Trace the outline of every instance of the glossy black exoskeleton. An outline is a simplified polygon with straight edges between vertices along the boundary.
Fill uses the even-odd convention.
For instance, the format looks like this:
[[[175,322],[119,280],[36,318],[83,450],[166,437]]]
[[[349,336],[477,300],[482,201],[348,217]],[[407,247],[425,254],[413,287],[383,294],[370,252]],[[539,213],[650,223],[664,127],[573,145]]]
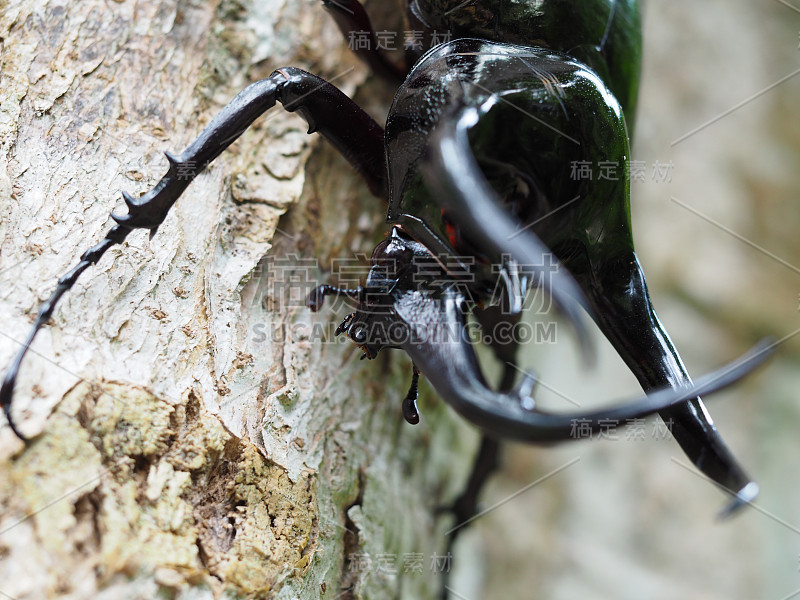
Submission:
[[[402,347],[415,363],[412,385],[402,407],[408,422],[419,421],[416,403],[418,373],[424,374],[444,400],[488,435],[468,492],[454,507],[461,518],[474,509],[474,495],[496,457],[496,438],[548,442],[571,439],[576,419],[597,431],[608,419],[619,423],[656,412],[671,420],[673,436],[701,471],[735,495],[728,512],[753,499],[757,489],[727,450],[699,397],[728,385],[753,369],[768,354],[764,347],[694,383],[654,312],[632,242],[627,177],[592,181],[571,176],[572,164],[607,160],[623,166],[630,156],[628,137],[635,109],[641,43],[637,3],[629,1],[410,0],[408,22],[429,38],[445,30],[452,39],[422,54],[411,49],[405,66],[393,64],[373,45],[359,54],[380,76],[400,83],[384,129],[334,86],[298,68],[282,68],[238,94],[181,155],[167,154],[170,169],[153,189],[139,198],[124,195],[129,214],[119,216],[104,240],[83,255],[79,264],[59,280],[0,389],[0,400],[12,429],[11,404],[15,377],[27,348],[60,299],[85,269],[137,227],[155,231],[195,176],[276,102],[300,114],[350,161],[375,195],[387,201],[391,234],[374,249],[365,286],[346,290],[323,284],[308,297],[308,306],[318,311],[327,295],[345,295],[356,301],[356,310],[338,327],[373,359],[385,347]],[[507,367],[499,390],[489,387],[464,332],[470,311],[485,331],[518,324],[527,291],[534,286],[549,292],[584,337],[579,308],[586,309],[637,377],[648,396],[616,407],[587,414],[553,414],[538,410],[531,396],[534,380],[527,375],[514,387],[517,344],[493,339],[492,348]],[[372,29],[368,17],[357,0],[323,0],[343,32]],[[494,293],[499,276],[503,292],[498,299]]]

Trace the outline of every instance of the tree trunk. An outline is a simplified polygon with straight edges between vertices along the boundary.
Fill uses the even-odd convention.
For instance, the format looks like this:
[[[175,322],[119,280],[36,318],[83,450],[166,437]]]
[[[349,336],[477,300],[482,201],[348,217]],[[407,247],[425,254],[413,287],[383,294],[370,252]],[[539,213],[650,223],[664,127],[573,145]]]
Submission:
[[[410,377],[410,363],[398,353],[361,363],[353,346],[333,342],[332,330],[345,311],[310,314],[301,299],[311,280],[323,280],[334,260],[369,250],[383,231],[383,206],[334,151],[306,132],[303,120],[276,107],[190,186],[152,240],[138,230],[88,271],[65,297],[23,364],[14,413],[24,432],[38,436],[25,448],[5,426],[0,431],[0,596],[18,598],[223,598],[434,598],[448,521],[432,509],[452,499],[465,477],[476,440],[423,388],[423,423],[415,428],[403,423],[399,406]],[[283,65],[299,66],[327,78],[351,95],[367,77],[317,0],[245,2],[1,1],[0,154],[2,366],[11,362],[41,302],[80,255],[108,231],[112,210],[122,212],[120,191],[142,194],[167,170],[162,151],[180,152],[239,89]],[[362,100],[385,111],[386,96],[374,90]]]

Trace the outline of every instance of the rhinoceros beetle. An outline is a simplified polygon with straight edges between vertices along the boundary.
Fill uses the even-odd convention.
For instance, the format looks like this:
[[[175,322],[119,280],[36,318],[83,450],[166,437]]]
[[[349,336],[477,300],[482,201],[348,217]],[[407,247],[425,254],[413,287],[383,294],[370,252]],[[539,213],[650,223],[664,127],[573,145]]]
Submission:
[[[380,77],[399,85],[384,129],[332,84],[298,68],[282,68],[238,94],[180,155],[166,154],[170,168],[154,188],[139,198],[123,195],[129,214],[112,216],[117,224],[65,274],[41,309],[24,346],[6,373],[0,396],[8,424],[20,438],[11,413],[13,390],[20,363],[40,327],[47,322],[60,298],[86,269],[138,227],[155,232],[191,181],[261,115],[279,101],[287,111],[296,111],[346,157],[376,196],[388,202],[389,235],[375,247],[365,285],[351,290],[322,284],[308,296],[307,306],[318,311],[328,295],[353,299],[356,310],[344,319],[336,334],[346,334],[371,360],[385,347],[404,349],[415,364],[411,388],[402,404],[405,419],[417,423],[417,380],[421,372],[452,407],[487,434],[468,490],[454,508],[462,518],[474,509],[474,495],[494,462],[499,438],[545,443],[571,439],[577,418],[597,432],[609,418],[618,422],[657,412],[672,423],[672,434],[700,471],[734,495],[728,513],[753,499],[757,488],[728,451],[699,396],[725,387],[752,370],[769,353],[763,343],[735,362],[693,383],[653,308],[632,241],[628,179],[580,180],[570,176],[571,163],[604,160],[623,164],[630,157],[628,134],[634,122],[641,44],[638,4],[608,0],[522,2],[507,0],[409,0],[408,23],[430,40],[436,31],[447,31],[452,39],[423,52],[424,44],[407,48],[405,65],[392,62],[374,44],[356,51]],[[588,312],[637,378],[648,395],[616,407],[584,414],[554,414],[538,410],[531,396],[535,378],[526,374],[515,387],[517,343],[489,340],[493,350],[506,367],[499,389],[491,389],[463,332],[470,312],[484,330],[519,323],[526,291],[535,286],[548,292],[586,341],[580,310]],[[376,40],[369,18],[358,0],[322,0],[343,32],[366,31]],[[499,299],[493,292],[499,278],[503,288]]]

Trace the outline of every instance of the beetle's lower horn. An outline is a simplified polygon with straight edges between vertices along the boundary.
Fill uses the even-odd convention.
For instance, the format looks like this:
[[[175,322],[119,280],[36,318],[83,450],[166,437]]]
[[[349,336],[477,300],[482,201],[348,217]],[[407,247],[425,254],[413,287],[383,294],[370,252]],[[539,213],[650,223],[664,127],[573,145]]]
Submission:
[[[403,347],[440,395],[462,416],[487,433],[500,437],[535,443],[546,443],[583,438],[587,432],[598,433],[611,422],[620,424],[658,412],[671,405],[727,387],[753,370],[767,358],[772,346],[765,340],[740,358],[684,387],[656,390],[642,397],[604,409],[586,413],[548,413],[531,407],[529,395],[532,381],[524,380],[524,385],[508,393],[491,390],[482,374],[473,348],[466,336],[466,317],[460,309],[462,299],[455,291],[448,291],[437,303],[439,311],[425,310],[425,323],[406,320],[412,335]],[[402,306],[396,306],[399,315],[405,318]],[[576,427],[579,423],[581,435],[576,435]],[[465,332],[461,335],[448,335],[454,332]]]

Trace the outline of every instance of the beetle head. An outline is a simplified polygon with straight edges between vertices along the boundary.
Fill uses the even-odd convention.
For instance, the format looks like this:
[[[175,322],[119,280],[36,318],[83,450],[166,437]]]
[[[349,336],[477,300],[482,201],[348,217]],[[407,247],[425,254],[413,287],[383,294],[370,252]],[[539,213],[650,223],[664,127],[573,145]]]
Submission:
[[[371,255],[370,268],[364,287],[360,290],[356,311],[347,315],[337,329],[336,334],[345,333],[355,343],[364,350],[364,357],[372,359],[385,347],[401,347],[408,343],[413,329],[410,320],[416,325],[426,318],[425,304],[434,301],[438,294],[437,283],[446,280],[444,271],[429,250],[422,244],[413,240],[395,226],[388,237],[378,244]],[[414,306],[411,312],[400,308]]]

